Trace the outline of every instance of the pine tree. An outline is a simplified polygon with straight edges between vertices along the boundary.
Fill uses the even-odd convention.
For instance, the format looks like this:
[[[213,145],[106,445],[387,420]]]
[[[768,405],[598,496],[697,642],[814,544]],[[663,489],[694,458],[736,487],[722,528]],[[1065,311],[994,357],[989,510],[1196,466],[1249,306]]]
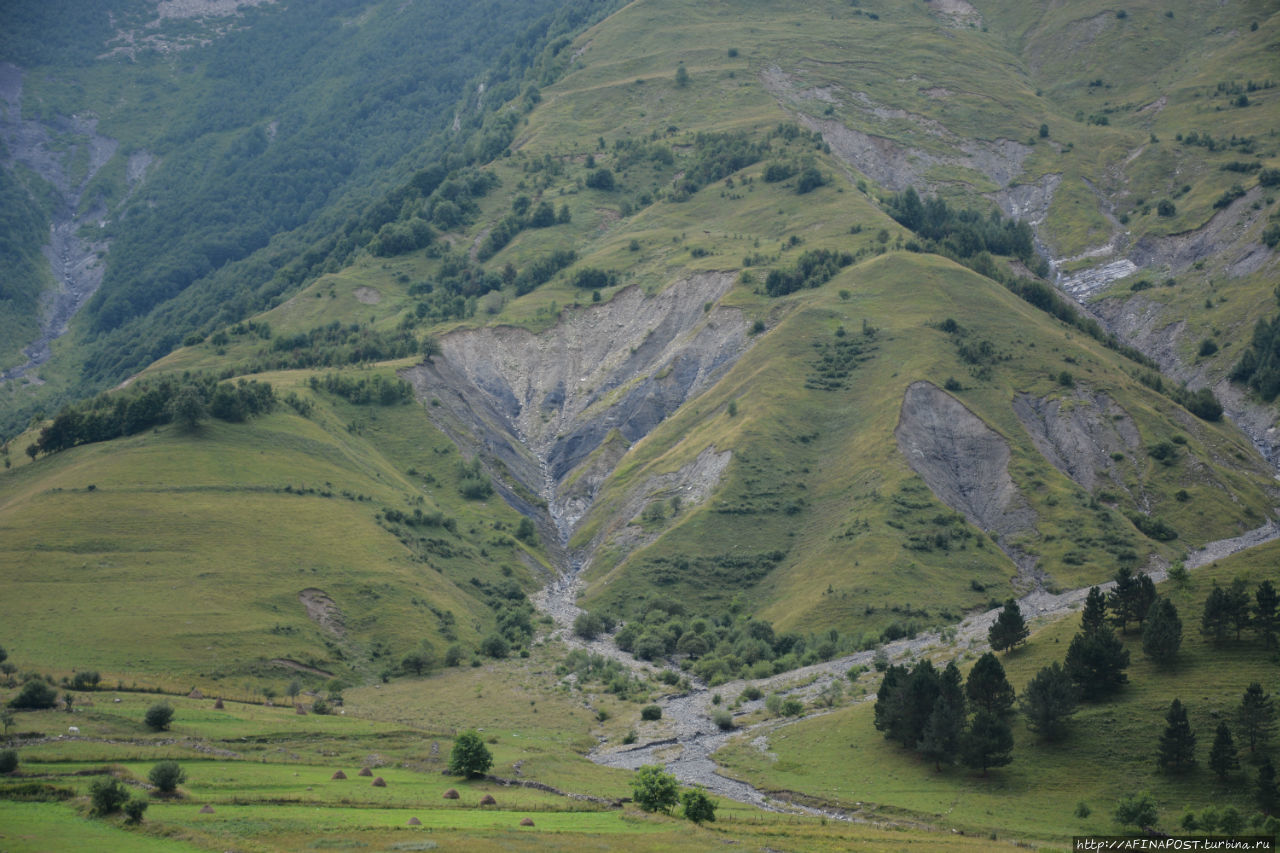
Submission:
[[[1227,593],[1215,581],[1212,589],[1206,598],[1203,610],[1201,624],[1201,632],[1219,642],[1226,639],[1230,624],[1229,605],[1227,599]]]
[[[1082,613],[1082,630],[1086,633],[1092,633],[1104,627],[1106,623],[1107,615],[1106,611],[1107,607],[1105,598],[1099,587],[1092,587],[1086,597]]]
[[[939,676],[931,661],[925,659],[916,665],[906,683],[902,692],[902,702],[898,725],[893,731],[894,738],[906,748],[915,748],[922,737],[940,691]]]
[[[877,692],[877,697],[874,707],[874,727],[879,731],[884,732],[887,739],[892,737],[892,732],[899,714],[901,701],[898,694],[909,674],[905,667],[898,665],[891,665],[885,671]]]
[[[1277,609],[1280,602],[1276,590],[1270,580],[1264,580],[1256,590],[1253,620],[1253,626],[1264,640],[1265,645],[1268,649],[1275,645],[1278,621]]]
[[[1166,716],[1167,725],[1159,740],[1157,759],[1158,766],[1169,771],[1180,772],[1194,767],[1196,761],[1194,755],[1196,737],[1189,724],[1185,709],[1179,700],[1174,699]]]
[[[1217,724],[1217,730],[1213,737],[1213,746],[1208,753],[1208,766],[1220,779],[1224,780],[1240,767],[1240,758],[1239,753],[1235,748],[1235,740],[1231,738],[1231,731],[1223,721]]]
[[[1248,740],[1251,753],[1255,752],[1258,746],[1269,740],[1274,730],[1276,714],[1271,695],[1264,692],[1259,682],[1252,682],[1243,695],[1241,705],[1238,712],[1242,734]]]
[[[1132,594],[1133,598],[1132,608],[1140,627],[1143,626],[1152,606],[1157,598],[1157,594],[1154,583],[1147,574],[1139,574],[1136,587]]]
[[[980,707],[976,712],[969,728],[961,738],[960,752],[962,762],[967,766],[974,769],[981,769],[985,777],[989,768],[1007,765],[1012,761],[1013,738],[1009,724],[1000,716]]]
[[[1228,727],[1225,723],[1219,723],[1215,735],[1208,762],[1210,768],[1221,780],[1225,780],[1228,775],[1240,767],[1237,749]]]
[[[1265,814],[1271,814],[1276,808],[1277,804],[1280,800],[1280,793],[1277,789],[1276,778],[1276,771],[1269,756],[1265,757],[1259,767],[1256,791],[1256,801],[1261,811]]]
[[[1017,603],[1014,599],[1009,598],[990,629],[988,638],[992,648],[996,651],[1002,651],[1011,650],[1029,637],[1029,630],[1023,618]]]
[[[1182,625],[1175,606],[1169,599],[1160,597],[1150,607],[1149,615],[1143,625],[1142,638],[1144,654],[1162,664],[1171,663],[1176,657],[1182,638]]]
[[[1107,605],[1112,614],[1112,621],[1120,628],[1122,633],[1127,632],[1127,623],[1137,619],[1137,615],[1134,610],[1138,581],[1131,568],[1127,566],[1121,566],[1117,571],[1115,578],[1115,585],[1107,598]]]
[[[1066,734],[1069,718],[1078,711],[1079,692],[1065,669],[1057,661],[1049,666],[1042,668],[1027,685],[1020,698],[1020,708],[1028,719],[1028,728],[1037,733],[1047,740],[1057,740]]]
[[[936,769],[940,771],[942,763],[951,764],[954,760],[964,726],[964,715],[961,709],[957,707],[943,695],[939,695],[925,727],[923,734],[916,748],[925,758],[934,762]]]
[[[985,710],[1002,718],[1006,719],[1012,715],[1015,698],[1015,692],[1008,680],[1002,665],[993,653],[987,652],[979,658],[970,672],[965,687],[966,696],[973,710]]]
[[[1236,577],[1226,595],[1226,607],[1228,622],[1235,631],[1237,640],[1240,639],[1242,631],[1250,625],[1252,609],[1250,605],[1250,599],[1244,580]]]
[[[1073,681],[1079,688],[1083,699],[1092,700],[1102,698],[1116,690],[1128,680],[1124,671],[1129,663],[1129,654],[1112,630],[1104,626],[1092,632],[1078,633],[1072,640],[1063,665]]]

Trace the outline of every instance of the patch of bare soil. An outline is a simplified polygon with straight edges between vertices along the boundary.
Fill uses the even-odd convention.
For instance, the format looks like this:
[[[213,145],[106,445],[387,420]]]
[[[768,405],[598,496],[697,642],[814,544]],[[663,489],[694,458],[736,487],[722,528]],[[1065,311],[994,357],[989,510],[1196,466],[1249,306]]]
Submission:
[[[1106,394],[1081,388],[1065,399],[1037,398],[1023,392],[1014,397],[1013,409],[1042,455],[1056,467],[1083,488],[1092,492],[1103,476],[1123,488],[1124,478],[1112,453],[1128,457],[1140,448],[1141,440],[1137,427],[1128,413]]]
[[[372,287],[366,286],[362,286],[355,289],[353,294],[357,301],[363,304],[370,305],[374,305],[380,303],[382,299],[380,292]]]
[[[923,478],[938,498],[980,528],[998,533],[1003,537],[1033,528],[1036,516],[1007,473],[1010,454],[1007,442],[956,399],[928,382],[914,382],[905,393],[895,434],[900,449],[911,468]]]
[[[345,634],[345,628],[343,615],[334,601],[322,590],[315,588],[308,588],[301,591],[298,595],[299,600],[306,610],[308,617],[334,636],[340,638]]]

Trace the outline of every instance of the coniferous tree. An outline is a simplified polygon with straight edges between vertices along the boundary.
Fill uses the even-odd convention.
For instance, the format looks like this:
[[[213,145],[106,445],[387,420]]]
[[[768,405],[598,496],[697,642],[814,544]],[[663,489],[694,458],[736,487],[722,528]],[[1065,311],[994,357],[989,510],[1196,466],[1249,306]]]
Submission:
[[[1078,711],[1079,691],[1062,665],[1056,662],[1042,669],[1027,685],[1020,698],[1020,708],[1028,719],[1028,727],[1047,740],[1056,740],[1065,735],[1070,717]]]
[[[876,702],[874,706],[874,727],[878,730],[884,732],[886,738],[892,738],[892,733],[900,708],[899,690],[904,685],[909,673],[905,666],[891,665],[885,671],[878,689]]]
[[[1227,593],[1215,582],[1205,601],[1202,614],[1201,627],[1201,632],[1219,642],[1226,639],[1231,623]]]
[[[1158,766],[1166,770],[1178,772],[1192,768],[1196,763],[1194,752],[1196,737],[1189,724],[1185,709],[1179,700],[1174,699],[1166,716],[1167,725],[1159,740],[1157,759]]]
[[[970,725],[961,738],[960,750],[961,760],[966,766],[976,769],[981,769],[985,777],[989,768],[1007,765],[1012,761],[1013,738],[1011,729],[1007,721],[1000,716],[983,708],[978,708]]]
[[[1079,688],[1083,699],[1089,700],[1100,699],[1113,692],[1128,681],[1124,671],[1129,663],[1129,652],[1110,628],[1103,626],[1091,632],[1078,633],[1072,640],[1064,662],[1065,668],[1073,681]]]
[[[965,687],[965,693],[970,705],[975,711],[981,709],[1006,719],[1012,715],[1015,698],[1015,693],[997,657],[992,652],[987,652],[979,658],[970,672]]]
[[[992,648],[996,651],[1002,651],[1011,650],[1019,644],[1025,641],[1029,635],[1029,630],[1017,604],[1014,599],[1008,598],[989,631],[988,638]]]
[[[964,727],[965,717],[962,709],[958,707],[946,696],[939,694],[917,747],[925,758],[935,763],[935,769],[940,770],[943,762],[949,764],[954,761]]]
[[[957,665],[953,659],[944,669],[939,680],[939,690],[940,696],[946,699],[959,709],[962,717],[967,715],[966,701],[963,684],[963,677]]]
[[[1162,664],[1171,663],[1176,657],[1182,638],[1182,625],[1175,606],[1168,598],[1159,597],[1151,606],[1142,630],[1143,651],[1149,657]]]
[[[1276,771],[1270,757],[1265,757],[1259,767],[1256,790],[1256,801],[1261,811],[1265,814],[1271,814],[1275,811],[1277,804],[1280,800],[1280,793],[1277,789],[1276,778]]]
[[[1229,774],[1238,769],[1240,765],[1238,756],[1238,752],[1228,726],[1224,723],[1219,723],[1215,734],[1215,738],[1209,756],[1209,767],[1220,779],[1225,780]]]
[[[1154,583],[1148,575],[1141,573],[1138,577],[1136,587],[1133,593],[1133,611],[1140,627],[1144,625],[1145,620],[1150,612],[1152,606],[1157,598],[1157,594]]]
[[[915,748],[922,737],[940,691],[939,676],[931,661],[925,659],[917,664],[906,683],[902,693],[901,711],[897,726],[894,730],[894,737],[906,748]]]
[[[1236,577],[1226,595],[1226,606],[1228,622],[1235,631],[1236,639],[1240,639],[1242,631],[1250,625],[1252,609],[1250,603],[1250,599],[1244,580]]]
[[[1243,736],[1248,740],[1251,753],[1256,751],[1258,746],[1266,743],[1274,732],[1276,714],[1271,695],[1265,692],[1259,682],[1252,682],[1243,695],[1238,713]]]
[[[1091,633],[1105,627],[1107,615],[1106,600],[1099,587],[1092,587],[1086,597],[1082,613],[1082,630],[1087,633]]]
[[[1264,640],[1265,646],[1270,649],[1275,643],[1277,631],[1278,618],[1278,607],[1280,599],[1274,586],[1269,580],[1264,580],[1259,586],[1255,594],[1255,603],[1252,622],[1254,628]]]
[[[1137,589],[1138,581],[1131,568],[1127,566],[1121,566],[1117,571],[1115,577],[1115,586],[1107,597],[1107,606],[1111,613],[1112,621],[1120,628],[1122,633],[1127,632],[1127,622],[1137,620],[1137,614],[1134,609],[1137,599]]]

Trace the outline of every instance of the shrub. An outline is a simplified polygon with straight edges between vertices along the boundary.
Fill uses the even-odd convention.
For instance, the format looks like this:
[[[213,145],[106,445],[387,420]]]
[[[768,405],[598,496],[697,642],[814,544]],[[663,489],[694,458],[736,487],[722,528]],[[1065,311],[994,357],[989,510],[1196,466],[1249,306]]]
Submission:
[[[186,780],[185,773],[177,762],[172,760],[164,760],[153,766],[148,775],[150,781],[161,794],[169,794],[175,791],[178,785]]]
[[[10,773],[17,769],[19,762],[17,750],[7,749],[5,750],[0,750],[0,774],[5,774]]]
[[[753,686],[749,686],[743,690],[740,696],[740,701],[752,701],[759,700],[763,694],[759,687]]]
[[[17,709],[26,709],[31,710],[53,708],[55,703],[57,695],[55,690],[43,680],[34,679],[24,684],[18,695],[9,702],[9,707]]]
[[[124,804],[130,799],[130,794],[123,784],[115,778],[103,778],[92,783],[90,791],[92,804],[91,815],[96,816],[104,816],[119,811]]]
[[[730,731],[734,729],[735,725],[732,715],[729,711],[721,710],[712,715],[712,719],[719,729],[723,731]]]
[[[137,824],[141,823],[143,815],[147,809],[149,804],[146,800],[139,798],[134,798],[127,801],[123,806],[123,810],[127,818],[129,824]]]
[[[642,720],[649,721],[653,721],[661,719],[662,715],[662,711],[660,707],[656,705],[648,705],[641,709],[640,715]]]
[[[589,173],[585,180],[585,185],[590,188],[605,191],[612,191],[616,186],[613,173],[607,168],[602,168]]]
[[[152,730],[157,732],[169,730],[174,714],[174,708],[166,702],[159,702],[150,706],[146,712],[144,718],[145,725]]]
[[[701,790],[693,789],[684,792],[681,797],[685,817],[695,823],[708,822],[715,822],[715,803]]]
[[[801,700],[793,698],[788,698],[781,703],[780,712],[783,716],[797,716],[802,713],[804,709],[804,705]]]

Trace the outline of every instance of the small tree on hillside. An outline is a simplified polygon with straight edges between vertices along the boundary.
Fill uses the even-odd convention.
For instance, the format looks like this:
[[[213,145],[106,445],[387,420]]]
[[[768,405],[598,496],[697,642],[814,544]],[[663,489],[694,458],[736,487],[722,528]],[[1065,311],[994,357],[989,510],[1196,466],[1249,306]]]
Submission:
[[[1215,581],[1211,590],[1207,596],[1203,607],[1201,623],[1201,632],[1216,641],[1220,642],[1226,639],[1230,628],[1230,620],[1229,605],[1226,591]]]
[[[667,814],[678,802],[678,783],[674,776],[665,772],[659,765],[645,765],[638,770],[632,780],[633,799],[645,811],[660,811]]]
[[[681,796],[681,802],[685,817],[696,823],[715,821],[715,802],[708,797],[705,792],[699,789],[691,789],[684,792]]]
[[[982,655],[971,670],[966,682],[965,693],[971,707],[976,710],[983,709],[1004,719],[1012,715],[1015,698],[1015,693],[1005,674],[1003,667],[993,653],[988,652]]]
[[[1159,664],[1169,664],[1175,659],[1182,639],[1182,625],[1175,606],[1169,599],[1160,597],[1151,605],[1149,613],[1142,630],[1143,652]]]
[[[186,780],[185,773],[177,762],[172,760],[164,760],[153,766],[148,775],[149,780],[161,794],[171,794],[176,790],[178,785]]]
[[[131,798],[128,789],[118,780],[113,777],[108,777],[97,780],[92,783],[90,790],[92,804],[91,815],[101,817],[117,812]]]
[[[1073,638],[1063,664],[1080,691],[1083,699],[1092,700],[1103,698],[1116,690],[1128,680],[1124,671],[1129,663],[1129,653],[1111,629],[1104,626],[1090,632],[1080,632]]]
[[[57,697],[57,692],[43,680],[36,678],[25,683],[17,696],[8,703],[11,708],[22,710],[34,710],[45,709],[54,707]]]
[[[689,84],[690,76],[683,63],[679,63],[675,75],[675,83],[677,87],[682,88],[686,87]]]
[[[954,761],[964,728],[965,719],[962,708],[957,708],[948,698],[940,695],[936,701],[921,738],[916,748],[926,759],[935,762],[935,769],[940,770],[943,763],[950,764]]]
[[[1189,724],[1185,708],[1178,699],[1174,699],[1166,716],[1167,725],[1159,740],[1157,759],[1157,765],[1163,769],[1174,772],[1184,771],[1194,767],[1196,760],[1194,756],[1196,737]]]
[[[1084,633],[1091,633],[1105,627],[1107,616],[1107,609],[1106,600],[1099,587],[1092,587],[1087,595],[1082,612],[1081,626]]]
[[[1027,726],[1046,740],[1056,740],[1065,736],[1070,718],[1078,711],[1079,691],[1067,672],[1057,661],[1049,666],[1042,668],[1024,689],[1020,701],[1020,706],[1028,721]]]
[[[151,704],[144,716],[144,722],[147,727],[156,732],[168,730],[171,724],[174,714],[174,708],[166,702]]]
[[[1243,695],[1238,715],[1243,736],[1248,740],[1250,752],[1256,752],[1258,746],[1266,743],[1274,732],[1276,713],[1271,695],[1264,692],[1260,683],[1252,682]]]
[[[992,648],[996,651],[1003,651],[1010,650],[1022,643],[1029,637],[1029,630],[1017,604],[1013,598],[1008,598],[989,631],[988,638]]]
[[[1008,722],[996,713],[980,708],[975,714],[969,729],[963,735],[960,747],[961,760],[968,767],[981,770],[985,777],[989,768],[1008,765],[1012,760],[1013,736]]]
[[[1114,815],[1116,822],[1124,826],[1145,827],[1153,826],[1156,822],[1158,815],[1156,803],[1149,793],[1141,792],[1129,795],[1118,801]]]
[[[1240,765],[1237,749],[1228,727],[1225,723],[1220,722],[1217,727],[1213,744],[1209,756],[1208,763],[1210,768],[1220,779],[1225,781],[1230,774],[1239,769]]]
[[[483,776],[492,765],[492,756],[476,731],[466,731],[456,737],[450,754],[449,773],[467,778]]]

